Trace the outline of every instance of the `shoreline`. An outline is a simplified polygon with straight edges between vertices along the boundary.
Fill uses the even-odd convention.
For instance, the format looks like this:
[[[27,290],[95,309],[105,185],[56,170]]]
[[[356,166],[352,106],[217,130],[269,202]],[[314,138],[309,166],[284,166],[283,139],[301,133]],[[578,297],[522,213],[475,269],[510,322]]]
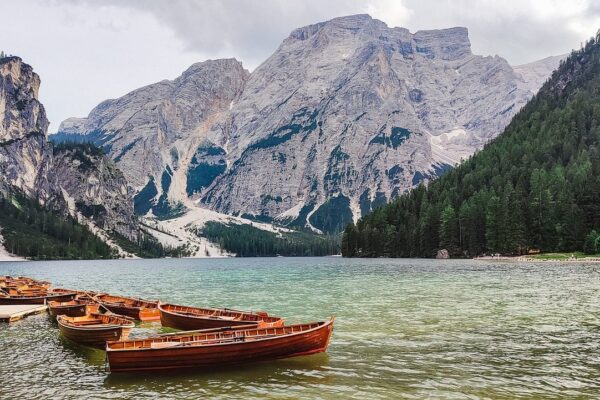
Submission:
[[[21,261],[26,261],[28,260],[22,257],[16,256],[8,252],[4,246],[4,240],[1,234],[0,232],[0,262]]]
[[[566,263],[600,263],[600,257],[591,257],[569,258],[550,258],[544,259],[540,258],[536,258],[528,256],[520,256],[512,257],[504,256],[498,257],[487,256],[483,257],[475,257],[471,259],[478,261],[493,261],[516,262],[525,262],[546,263],[550,262],[557,263],[555,262]]]

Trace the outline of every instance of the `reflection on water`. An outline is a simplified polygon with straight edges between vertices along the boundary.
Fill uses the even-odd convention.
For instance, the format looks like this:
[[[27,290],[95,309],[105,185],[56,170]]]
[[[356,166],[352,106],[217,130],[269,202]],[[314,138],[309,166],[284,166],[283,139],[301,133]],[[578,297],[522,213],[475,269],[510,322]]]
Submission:
[[[198,371],[113,375],[105,371],[105,352],[80,346],[60,337],[56,325],[44,314],[9,325],[0,325],[0,398],[198,398],[205,397],[234,398],[459,398],[593,398],[600,393],[600,266],[571,264],[514,265],[461,261],[416,260],[348,260],[333,258],[276,259],[94,261],[90,262],[0,263],[0,275],[27,275],[52,281],[58,286],[125,294],[185,304],[263,310],[288,317],[289,323],[324,319],[336,314],[336,325],[328,353],[243,367]],[[131,337],[173,331],[156,323],[138,324]]]

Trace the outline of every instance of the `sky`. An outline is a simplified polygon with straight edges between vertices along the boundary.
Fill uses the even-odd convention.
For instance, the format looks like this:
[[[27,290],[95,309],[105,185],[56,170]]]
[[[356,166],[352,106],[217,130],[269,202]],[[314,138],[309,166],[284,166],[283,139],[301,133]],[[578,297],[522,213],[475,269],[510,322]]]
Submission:
[[[484,55],[500,55],[514,65],[530,62],[549,56],[567,53],[593,35],[600,27],[600,0],[349,0],[3,0],[0,9],[4,16],[0,25],[0,50],[22,57],[41,77],[40,99],[45,106],[51,124],[49,132],[56,131],[61,121],[72,116],[82,117],[104,99],[119,97],[136,88],[165,79],[173,79],[193,63],[215,58],[234,57],[241,61],[247,69],[252,70],[268,57],[295,28],[346,15],[367,13],[391,26],[402,26],[412,31],[462,26],[468,27],[473,53]]]

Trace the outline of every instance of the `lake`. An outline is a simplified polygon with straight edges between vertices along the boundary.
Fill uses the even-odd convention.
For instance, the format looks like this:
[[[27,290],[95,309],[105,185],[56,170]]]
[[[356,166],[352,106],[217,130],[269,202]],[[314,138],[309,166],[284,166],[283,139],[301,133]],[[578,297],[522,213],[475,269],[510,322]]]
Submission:
[[[355,398],[359,399],[486,398],[596,398],[600,392],[600,264],[549,263],[523,264],[461,260],[422,260],[349,259],[327,258],[187,259],[35,262],[0,262],[0,275],[25,275],[51,281],[56,286],[151,298],[180,304],[262,310],[287,317],[288,322],[324,320],[335,314],[337,320],[328,353],[256,365],[204,372],[194,371],[145,375],[112,375],[105,371],[104,352],[75,345],[61,338],[55,324],[45,315],[34,316],[10,325],[0,323],[0,398],[117,398],[121,399],[170,398]],[[140,325],[131,336],[163,331],[157,323]]]

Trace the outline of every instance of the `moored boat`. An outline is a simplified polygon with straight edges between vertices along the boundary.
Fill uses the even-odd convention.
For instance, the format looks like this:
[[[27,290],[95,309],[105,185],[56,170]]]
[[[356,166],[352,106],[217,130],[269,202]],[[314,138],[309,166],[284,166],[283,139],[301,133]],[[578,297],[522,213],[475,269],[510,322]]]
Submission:
[[[58,315],[57,320],[60,331],[64,337],[81,344],[90,346],[103,348],[108,340],[115,341],[127,339],[128,335],[135,324],[130,319],[120,316],[109,314],[92,313],[81,317],[70,317],[63,315]]]
[[[48,302],[48,309],[51,316],[56,317],[59,315],[65,315],[71,317],[76,317],[83,316],[90,313],[99,313],[99,304],[89,300],[79,299],[75,299],[70,301],[65,302],[53,301]]]
[[[57,292],[51,291],[42,292],[31,295],[6,295],[0,296],[0,305],[7,305],[30,304],[44,304],[48,301],[56,301],[63,302],[73,300],[77,294],[75,292],[61,291]]]
[[[158,301],[145,300],[119,296],[115,296],[107,294],[98,294],[93,298],[97,301],[104,307],[114,313],[127,316],[142,321],[156,321],[160,320],[160,315],[158,309]]]
[[[175,334],[143,339],[120,341],[111,341],[106,344],[107,356],[111,372],[126,372],[191,368],[213,368],[217,366],[244,364],[276,359],[307,355],[326,351],[333,329],[334,318],[328,321],[266,328],[251,327],[225,328]]]
[[[38,285],[28,284],[23,285],[11,285],[7,286],[2,289],[6,294],[13,295],[26,295],[30,296],[42,294],[47,292],[48,288],[44,286]]]
[[[175,329],[188,330],[207,329],[231,326],[238,326],[254,324],[260,327],[274,327],[283,326],[284,318],[272,316],[264,312],[251,312],[223,309],[202,308],[168,304],[159,304],[158,309],[160,313],[161,324]]]

